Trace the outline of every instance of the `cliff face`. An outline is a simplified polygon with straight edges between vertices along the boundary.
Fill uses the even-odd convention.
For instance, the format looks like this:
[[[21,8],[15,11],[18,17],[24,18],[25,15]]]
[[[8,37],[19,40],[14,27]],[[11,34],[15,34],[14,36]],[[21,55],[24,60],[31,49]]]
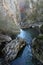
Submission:
[[[16,16],[18,8],[16,11],[16,7],[14,3],[14,0],[11,2],[9,1],[11,0],[0,0],[0,30],[8,33],[13,33],[13,34],[20,31],[19,30],[20,28],[18,27],[17,20],[18,20]],[[16,4],[16,1],[15,2]],[[19,12],[19,11],[18,10],[18,12]]]
[[[43,63],[43,34],[41,35],[40,35],[36,38],[33,39],[32,46],[32,50],[33,56],[39,60],[39,61]]]
[[[36,22],[43,22],[43,0],[21,0],[23,1],[19,0],[20,2],[19,1],[20,8],[21,18],[21,22],[20,23],[21,27],[25,27],[24,28],[28,27],[32,24]]]
[[[20,29],[14,24],[20,25],[21,29],[22,27],[27,28],[30,26],[32,26],[30,25],[36,22],[43,22],[43,0],[21,0],[23,1],[19,0],[0,0],[0,29],[1,29],[5,30],[5,29],[11,31],[12,29],[14,33],[15,26],[18,31]],[[3,28],[4,26],[4,29]]]

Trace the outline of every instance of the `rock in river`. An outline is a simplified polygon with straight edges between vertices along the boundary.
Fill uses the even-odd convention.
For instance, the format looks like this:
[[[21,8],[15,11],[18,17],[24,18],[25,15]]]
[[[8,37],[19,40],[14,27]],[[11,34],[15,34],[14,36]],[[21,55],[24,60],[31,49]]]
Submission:
[[[35,37],[32,43],[32,52],[34,57],[38,59],[42,64],[43,62],[43,35],[39,35],[36,39]]]
[[[16,58],[16,57],[18,53],[23,47],[23,45],[24,47],[26,43],[23,39],[19,38],[17,39],[15,39],[10,42],[11,43],[5,44],[7,45],[3,48],[2,52],[4,53],[5,57],[5,58],[7,61],[11,61]]]

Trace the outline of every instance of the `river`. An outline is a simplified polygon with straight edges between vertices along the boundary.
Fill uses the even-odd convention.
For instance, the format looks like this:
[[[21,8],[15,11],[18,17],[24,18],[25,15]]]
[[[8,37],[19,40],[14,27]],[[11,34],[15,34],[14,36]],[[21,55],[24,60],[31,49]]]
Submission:
[[[22,29],[24,30],[20,29],[20,34],[17,35],[17,37],[19,37],[23,38],[26,42],[26,46],[21,50],[16,58],[16,59],[11,62],[10,61],[10,65],[37,65],[43,65],[43,64],[40,64],[38,60],[34,59],[32,55],[31,49],[32,39],[37,36],[38,36],[39,33],[38,30],[34,29],[36,28],[32,29],[34,28],[31,28],[27,29]],[[5,61],[3,60],[5,59],[0,58],[0,65],[7,65]],[[38,62],[38,64],[37,64],[37,60]]]
[[[35,61],[34,63],[32,57],[31,46],[30,46],[32,43],[32,39],[38,35],[39,34],[37,30],[35,29],[29,28],[31,29],[27,29],[23,30],[21,28],[20,33],[20,35],[19,33],[17,37],[20,37],[24,39],[27,43],[26,47],[24,48],[22,53],[20,52],[21,53],[20,56],[19,56],[9,64],[12,65],[37,65]]]

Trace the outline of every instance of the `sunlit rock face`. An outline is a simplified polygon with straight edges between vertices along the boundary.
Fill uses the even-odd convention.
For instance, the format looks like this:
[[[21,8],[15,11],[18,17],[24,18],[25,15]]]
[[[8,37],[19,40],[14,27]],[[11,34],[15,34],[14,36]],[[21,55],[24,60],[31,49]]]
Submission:
[[[2,51],[3,54],[4,52],[5,58],[6,61],[11,61],[15,59],[18,53],[26,44],[26,42],[21,38],[17,38],[19,39],[15,39],[10,42],[11,43],[6,44]]]
[[[21,27],[26,27],[24,28],[31,26],[32,23],[37,22],[43,22],[43,0],[19,0],[20,12],[21,18],[21,22],[20,23]]]
[[[42,64],[43,62],[43,35],[39,35],[38,37],[33,39],[32,44],[32,52],[34,57],[38,59]]]
[[[20,17],[19,19],[20,16],[16,13],[19,13],[18,9],[19,11],[19,9],[18,5],[16,9],[16,7],[17,1],[13,0],[0,0],[0,30],[5,32],[6,34],[6,32],[9,33],[13,33],[13,34],[20,31],[18,30],[20,29],[17,23],[18,20],[19,22]],[[17,17],[18,15],[18,19]],[[14,5],[14,3],[15,3],[15,4]]]
[[[40,22],[38,21],[43,22],[43,0],[0,0],[0,24],[1,22],[0,26],[1,28],[0,29],[6,30],[5,29],[8,31],[9,30],[10,32],[12,28],[13,33],[14,31],[15,26],[14,28],[15,25],[17,30],[19,26],[18,27],[14,24],[16,24],[21,26],[22,29],[22,27],[27,28],[31,26],[31,24],[33,24],[35,22]],[[5,23],[5,21],[6,21],[6,22]],[[9,21],[10,21],[10,22],[9,23]],[[2,23],[3,23],[3,24],[2,25]],[[6,25],[6,26],[5,27],[5,25]],[[4,27],[4,28],[3,29],[3,27]]]

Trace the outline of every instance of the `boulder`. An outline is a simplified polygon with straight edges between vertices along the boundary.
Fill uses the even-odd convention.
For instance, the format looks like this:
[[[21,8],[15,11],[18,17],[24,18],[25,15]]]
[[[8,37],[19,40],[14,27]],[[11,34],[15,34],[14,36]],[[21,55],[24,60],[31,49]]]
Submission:
[[[7,35],[0,34],[0,42],[9,42],[13,39],[9,36]]]
[[[11,43],[5,44],[7,45],[3,48],[2,52],[4,53],[5,57],[5,58],[7,61],[11,61],[16,58],[16,57],[18,53],[23,47],[24,45],[25,47],[25,43],[26,44],[24,40],[20,38],[16,39],[15,39],[10,42]]]
[[[43,62],[43,35],[39,35],[38,37],[33,39],[32,44],[32,52],[34,57],[38,59],[42,64]]]

